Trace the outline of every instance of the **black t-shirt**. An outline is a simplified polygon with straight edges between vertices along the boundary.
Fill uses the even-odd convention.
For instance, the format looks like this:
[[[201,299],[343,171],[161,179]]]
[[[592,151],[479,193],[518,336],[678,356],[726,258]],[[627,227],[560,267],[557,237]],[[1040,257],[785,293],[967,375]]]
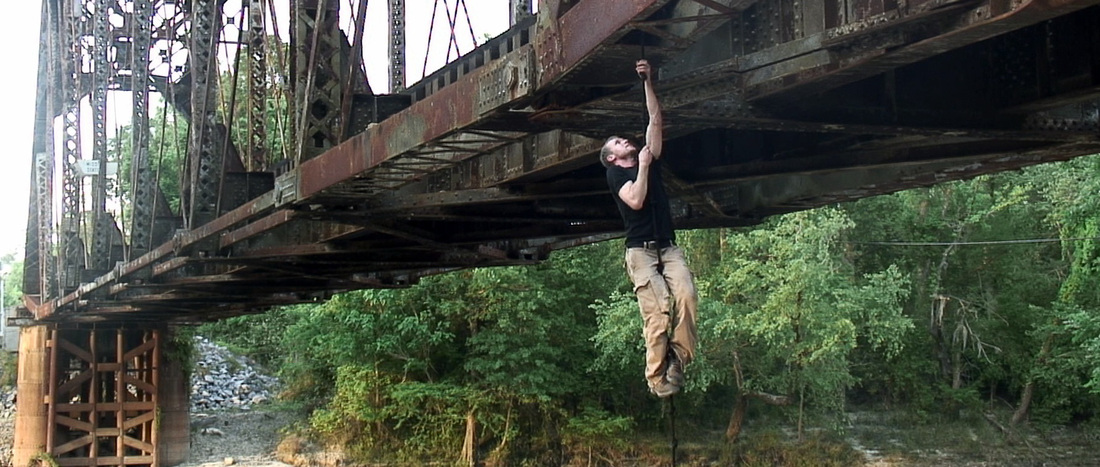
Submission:
[[[661,175],[661,161],[657,160],[650,165],[647,197],[641,210],[633,210],[617,195],[624,184],[637,180],[638,167],[626,168],[611,166],[607,168],[606,178],[625,225],[627,247],[637,247],[646,241],[671,242],[675,240],[669,203]]]

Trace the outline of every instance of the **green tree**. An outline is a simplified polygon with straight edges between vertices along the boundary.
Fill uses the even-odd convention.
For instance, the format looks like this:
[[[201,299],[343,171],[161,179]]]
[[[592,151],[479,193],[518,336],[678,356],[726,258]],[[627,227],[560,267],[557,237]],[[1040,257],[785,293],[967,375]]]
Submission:
[[[288,394],[302,401],[313,411],[309,421],[316,434],[329,441],[344,444],[361,458],[387,457],[409,461],[446,458],[465,445],[469,455],[486,454],[500,462],[557,452],[573,416],[592,417],[604,412],[573,413],[570,409],[593,395],[586,370],[594,355],[590,340],[597,324],[587,305],[598,297],[606,296],[622,276],[607,243],[558,252],[546,263],[531,266],[475,269],[426,278],[418,285],[405,290],[372,290],[341,294],[323,304],[280,310],[275,316],[238,318],[239,322],[207,327],[209,331],[228,335],[230,329],[244,325],[259,331],[285,329],[279,340],[282,374],[289,384]],[[237,343],[270,354],[271,342],[251,337]],[[620,435],[621,419],[607,414],[607,436]]]
[[[22,288],[23,266],[22,260],[16,260],[14,253],[11,253],[0,256],[0,271],[3,275],[3,292],[4,300],[2,305],[5,309],[21,302],[22,298]]]
[[[893,266],[872,274],[857,276],[844,255],[844,233],[854,225],[838,209],[822,209],[783,216],[744,232],[684,233],[684,243],[705,272],[698,281],[701,296],[699,356],[689,369],[688,393],[704,392],[722,385],[735,386],[737,395],[727,431],[731,439],[737,436],[744,413],[744,397],[751,397],[782,405],[796,403],[800,434],[805,410],[837,415],[843,406],[845,390],[855,382],[848,368],[848,356],[861,342],[892,356],[900,352],[900,339],[912,326],[900,313],[907,291],[906,280]],[[641,355],[640,338],[636,330],[637,310],[630,295],[622,294],[595,305],[602,327],[596,337],[601,354],[596,363],[607,367],[631,365],[625,355]]]
[[[856,382],[849,369],[849,355],[861,342],[891,358],[901,351],[902,336],[913,326],[901,313],[901,306],[908,293],[907,280],[894,266],[858,276],[845,256],[844,234],[855,226],[842,212],[834,209],[819,209],[788,215],[728,240],[729,255],[724,255],[724,279],[715,282],[713,291],[728,310],[707,325],[722,342],[741,343],[743,349],[734,348],[731,375],[743,394],[776,393],[791,396],[798,405],[798,429],[801,437],[805,409],[811,407],[820,412],[836,415],[843,407],[846,389]]]
[[[1019,172],[987,176],[858,201],[846,209],[860,226],[852,237],[862,243],[854,259],[859,270],[873,270],[891,259],[915,277],[906,313],[926,332],[909,336],[909,352],[893,365],[877,365],[868,357],[866,390],[870,393],[890,394],[895,401],[913,403],[918,411],[938,411],[957,415],[962,407],[977,406],[985,393],[990,401],[1008,397],[1017,408],[1013,421],[1019,423],[1034,406],[1046,421],[1066,420],[1075,409],[1088,406],[1075,395],[1081,373],[1079,358],[1070,358],[1064,315],[1070,308],[1059,303],[1059,291],[1071,265],[1058,243],[1012,243],[1018,239],[1058,238],[1065,222],[1055,219],[1068,194],[1084,188],[1073,183],[1091,179],[1087,173],[1074,169],[1078,162],[1050,164]]]

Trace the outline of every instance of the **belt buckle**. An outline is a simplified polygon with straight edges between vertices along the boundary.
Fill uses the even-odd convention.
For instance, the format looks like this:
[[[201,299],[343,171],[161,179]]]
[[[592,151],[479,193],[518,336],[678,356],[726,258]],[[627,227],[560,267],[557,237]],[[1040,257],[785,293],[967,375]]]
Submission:
[[[647,241],[643,242],[643,248],[644,248],[648,250],[655,250],[659,249],[659,242],[655,240],[653,241]]]

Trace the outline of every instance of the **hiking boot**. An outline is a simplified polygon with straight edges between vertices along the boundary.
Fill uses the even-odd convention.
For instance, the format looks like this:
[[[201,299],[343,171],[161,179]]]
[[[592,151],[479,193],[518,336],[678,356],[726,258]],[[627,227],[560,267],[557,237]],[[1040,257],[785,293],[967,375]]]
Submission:
[[[666,360],[666,377],[669,382],[679,387],[684,385],[685,378],[683,368],[683,364],[681,360],[678,356],[675,351],[669,350]]]
[[[650,387],[650,392],[661,398],[666,398],[672,396],[680,391],[680,386],[672,383],[663,378],[660,382]]]

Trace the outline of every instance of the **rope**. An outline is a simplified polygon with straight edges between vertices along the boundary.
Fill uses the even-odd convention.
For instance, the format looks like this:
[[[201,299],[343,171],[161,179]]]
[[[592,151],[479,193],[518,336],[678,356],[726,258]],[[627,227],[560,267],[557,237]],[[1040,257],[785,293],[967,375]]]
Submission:
[[[669,423],[671,438],[671,466],[674,467],[677,465],[677,459],[676,455],[678,444],[678,440],[676,435],[674,395],[668,397],[669,405]]]
[[[671,460],[671,466],[674,467],[678,464],[676,454],[678,446],[678,440],[676,434],[675,413],[675,395],[668,396],[669,416],[670,446]],[[664,265],[661,256],[661,249],[659,244],[656,249],[657,257],[657,269],[659,274],[663,274]],[[651,207],[651,211],[653,218],[654,240],[659,241],[656,230],[657,226],[657,215],[655,210]],[[643,36],[641,42],[641,59],[646,60],[645,47],[645,37]],[[643,120],[648,121],[648,109],[643,106]],[[649,72],[649,79],[652,79],[652,65]],[[646,76],[639,76],[643,81],[643,89]],[[647,199],[649,194],[647,191]]]

